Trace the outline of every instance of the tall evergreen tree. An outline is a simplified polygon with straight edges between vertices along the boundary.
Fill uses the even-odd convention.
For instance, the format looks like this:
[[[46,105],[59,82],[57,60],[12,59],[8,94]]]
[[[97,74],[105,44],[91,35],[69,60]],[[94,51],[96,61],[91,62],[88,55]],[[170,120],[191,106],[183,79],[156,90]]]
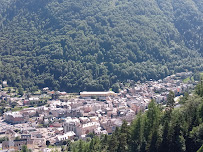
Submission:
[[[118,145],[119,143],[115,133],[114,132],[111,136],[108,147],[108,152],[117,152],[118,148]]]
[[[146,151],[149,151],[154,149],[155,148],[151,147],[151,143],[155,143],[157,142],[156,139],[157,141],[156,135],[157,137],[157,131],[156,131],[159,127],[160,120],[161,118],[161,114],[160,107],[156,104],[154,100],[152,100],[149,105],[148,107],[148,111],[146,112],[147,120],[146,118],[145,131],[145,136],[147,143],[146,147]]]
[[[145,121],[144,119],[146,118],[145,115],[141,115],[141,113],[137,115],[136,119],[132,122],[131,129],[131,136],[130,147],[130,151],[134,152],[133,151],[139,152],[143,150],[144,149],[146,149],[142,147],[144,147],[144,139],[145,141],[144,132]]]
[[[101,149],[105,151],[107,150],[108,142],[108,135],[105,134],[105,136],[104,134],[101,140],[101,145],[102,143],[101,148]]]
[[[168,110],[173,110],[173,109],[175,105],[175,101],[174,100],[175,96],[174,92],[170,91],[167,97],[167,103],[166,107],[170,109]]]
[[[83,141],[81,140],[79,140],[79,143],[78,150],[79,148],[78,152],[83,152]]]
[[[200,96],[203,97],[203,79],[202,77],[199,83],[198,83],[195,89],[196,93]]]
[[[124,120],[123,123],[121,127],[120,133],[118,137],[118,142],[119,142],[118,146],[118,150],[116,151],[120,152],[123,152],[128,151],[128,146],[130,137],[129,139],[129,130],[127,124],[126,120],[125,122]]]

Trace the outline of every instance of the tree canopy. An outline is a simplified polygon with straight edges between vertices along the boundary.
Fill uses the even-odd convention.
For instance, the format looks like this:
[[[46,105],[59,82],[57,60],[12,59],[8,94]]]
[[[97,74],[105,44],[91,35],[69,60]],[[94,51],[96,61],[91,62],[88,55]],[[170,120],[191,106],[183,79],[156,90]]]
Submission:
[[[117,91],[119,90],[117,82],[125,81],[129,79],[133,81],[163,78],[170,74],[187,70],[192,71],[200,71],[203,69],[201,56],[203,51],[202,49],[203,19],[203,4],[197,0],[179,0],[175,1],[165,0],[80,0],[73,1],[67,0],[31,0],[27,1],[23,0],[0,0],[0,79],[7,80],[9,85],[32,89],[36,87],[42,88],[47,86],[56,90],[62,90],[70,92],[85,90],[108,90],[111,86]]]

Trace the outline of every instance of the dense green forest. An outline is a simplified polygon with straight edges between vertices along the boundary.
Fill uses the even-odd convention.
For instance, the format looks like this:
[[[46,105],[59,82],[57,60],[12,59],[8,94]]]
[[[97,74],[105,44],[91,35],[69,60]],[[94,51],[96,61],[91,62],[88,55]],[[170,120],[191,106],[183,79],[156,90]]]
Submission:
[[[192,95],[185,94],[185,95],[182,99],[182,103],[181,107],[175,107],[174,95],[172,91],[168,96],[167,106],[164,108],[157,104],[153,100],[149,105],[147,111],[136,116],[135,120],[129,125],[124,121],[121,127],[116,129],[112,135],[104,135],[100,137],[94,135],[93,138],[86,141],[80,140],[74,143],[70,146],[66,146],[62,146],[64,150],[76,152],[198,152],[202,152],[203,148],[203,82],[196,87],[196,93]]]
[[[97,0],[0,0],[0,80],[7,80],[10,85],[19,87],[28,88],[31,90],[37,89],[36,86],[40,88],[47,86],[53,89],[64,90],[70,92],[85,90],[108,90],[110,87],[115,88],[119,87],[119,82],[123,82],[127,80],[142,81],[163,78],[170,74],[187,70],[190,71],[203,71],[202,56],[203,14],[203,4],[201,0]]]

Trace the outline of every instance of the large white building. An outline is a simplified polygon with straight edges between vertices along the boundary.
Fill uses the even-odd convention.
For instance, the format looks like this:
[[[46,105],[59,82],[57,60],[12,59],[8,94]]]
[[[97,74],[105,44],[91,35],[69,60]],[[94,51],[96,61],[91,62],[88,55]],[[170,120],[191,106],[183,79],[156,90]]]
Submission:
[[[89,99],[93,97],[98,98],[101,100],[106,100],[106,98],[111,96],[114,97],[117,95],[116,93],[112,91],[104,92],[89,92],[83,91],[85,92],[80,92],[80,96],[85,99]]]
[[[87,122],[83,124],[80,120],[82,117],[80,119],[76,118],[67,118],[66,121],[63,126],[64,128],[64,133],[71,131],[73,131],[77,136],[82,137],[80,136],[85,135],[89,133],[94,131],[94,129],[96,129],[101,126],[100,125],[98,122]]]

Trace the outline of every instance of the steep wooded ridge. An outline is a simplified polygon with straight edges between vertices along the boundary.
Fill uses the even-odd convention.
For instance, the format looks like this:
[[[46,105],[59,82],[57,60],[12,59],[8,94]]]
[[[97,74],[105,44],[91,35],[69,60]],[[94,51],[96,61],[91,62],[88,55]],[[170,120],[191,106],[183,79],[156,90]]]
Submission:
[[[203,70],[201,53],[203,46],[202,38],[203,32],[203,2],[199,0],[98,0],[14,0],[0,0],[0,79],[6,80],[13,86],[19,86],[32,89],[36,86],[41,87],[48,86],[52,88],[68,91],[70,92],[84,90],[107,90],[113,86],[113,88],[119,85],[115,82],[129,80],[142,81],[149,79],[157,79],[162,78],[174,72]]]

